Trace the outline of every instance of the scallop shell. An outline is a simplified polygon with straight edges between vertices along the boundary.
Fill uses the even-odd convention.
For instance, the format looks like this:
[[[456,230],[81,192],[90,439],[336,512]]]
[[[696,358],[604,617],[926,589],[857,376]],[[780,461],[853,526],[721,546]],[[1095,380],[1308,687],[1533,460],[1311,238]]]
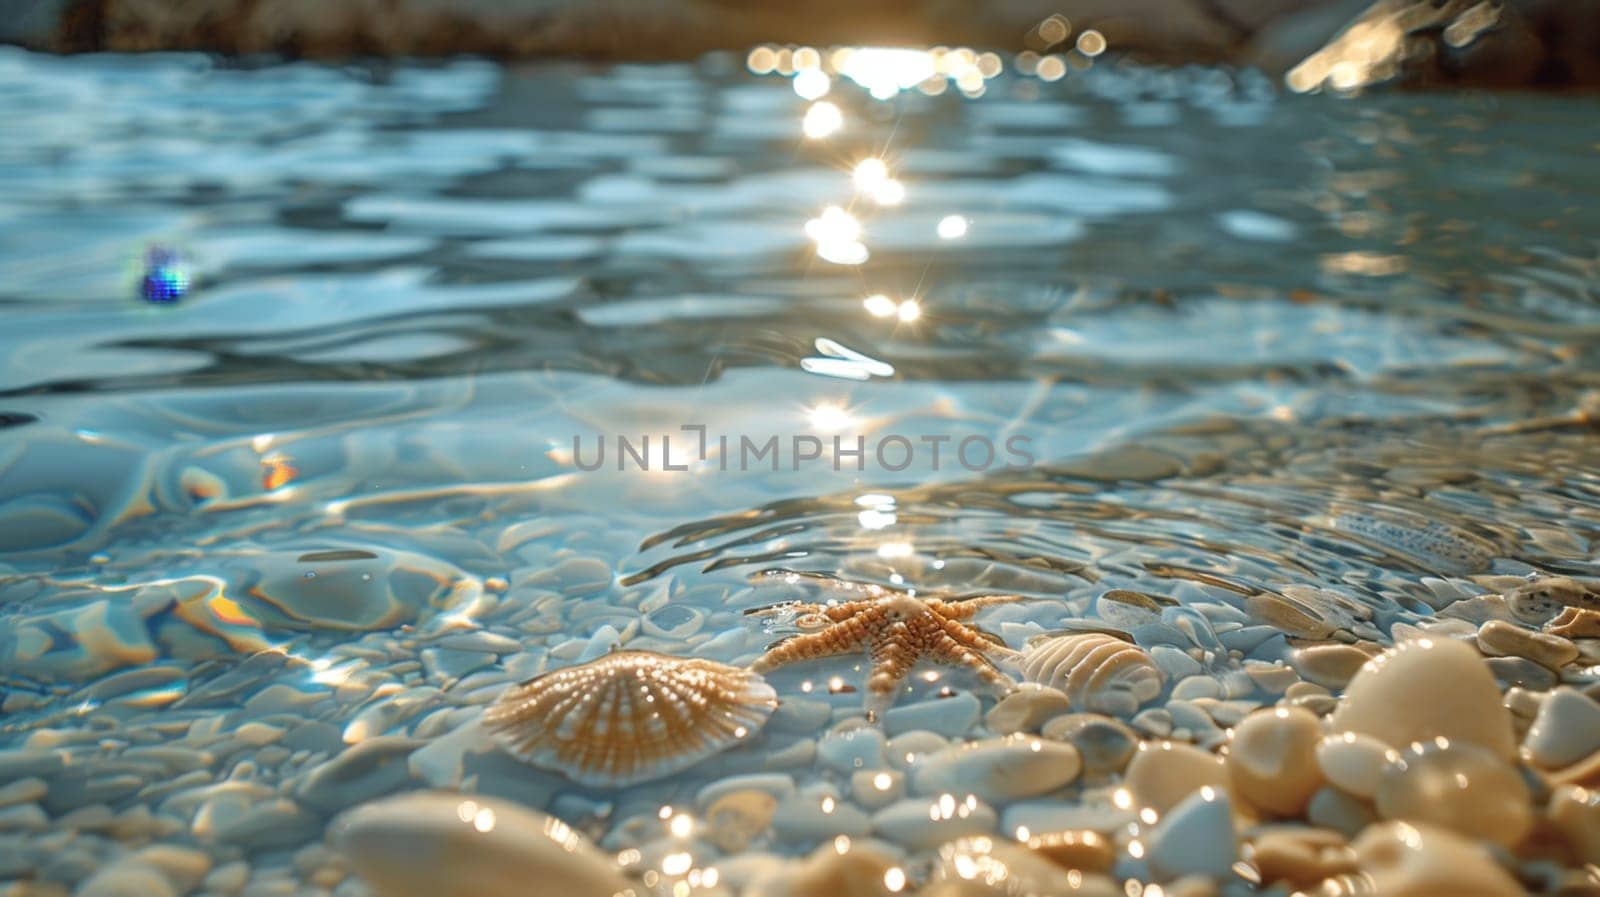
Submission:
[[[510,752],[531,765],[558,772],[584,785],[611,787],[652,780],[686,768],[757,733],[777,706],[776,693],[757,673],[703,659],[683,658],[643,651],[616,651],[590,662],[548,673],[508,689],[485,713],[483,723]]]
[[[1131,715],[1142,704],[1156,697],[1162,689],[1163,674],[1143,649],[1113,636],[1101,633],[1083,633],[1041,637],[1030,642],[1019,663],[1026,680],[1056,688],[1066,693],[1074,708],[1118,715]]]

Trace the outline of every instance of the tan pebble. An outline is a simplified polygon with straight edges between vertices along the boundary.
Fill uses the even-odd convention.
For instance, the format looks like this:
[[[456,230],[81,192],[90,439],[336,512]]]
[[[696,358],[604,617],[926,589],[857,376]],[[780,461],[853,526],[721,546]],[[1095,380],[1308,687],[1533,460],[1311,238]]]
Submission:
[[[905,774],[898,770],[860,770],[853,773],[851,777],[852,793],[857,803],[868,809],[874,810],[879,809],[904,797],[906,792]]]
[[[1544,694],[1519,687],[1511,687],[1504,693],[1502,703],[1514,716],[1522,719],[1529,720],[1536,716],[1545,696]]]
[[[1071,704],[1066,694],[1057,689],[1032,683],[1022,683],[1017,690],[1001,699],[985,716],[985,724],[990,731],[1000,735],[1035,731],[1047,721],[1071,711]]]
[[[1547,805],[1547,816],[1552,826],[1559,831],[1579,860],[1589,864],[1600,863],[1600,792],[1573,785],[1562,785],[1553,789]]]
[[[1515,769],[1485,749],[1467,742],[1441,739],[1420,744],[1401,753],[1400,759],[1383,769],[1375,802],[1381,818],[1429,823],[1475,839],[1491,841],[1508,848],[1518,845],[1534,826],[1530,792]]]
[[[1263,886],[1284,883],[1295,889],[1308,889],[1328,878],[1356,871],[1355,856],[1343,836],[1334,831],[1302,826],[1286,826],[1263,829],[1255,837],[1249,857],[1258,872]]]
[[[938,861],[931,875],[932,883],[953,882],[968,884],[979,881],[993,885],[1004,882],[1006,894],[1076,894],[1086,877],[1079,871],[1067,869],[1029,849],[1005,839],[980,836],[960,838],[942,845],[938,851]],[[1091,894],[1112,894],[1094,886],[1087,889]],[[970,891],[956,891],[952,893],[974,893]],[[1087,879],[1091,881],[1098,879],[1097,875]],[[918,892],[925,895],[931,891]]]
[[[744,789],[731,792],[717,799],[705,811],[706,839],[725,852],[736,853],[744,850],[756,838],[765,832],[775,813],[778,802],[774,796],[764,791],[755,789]]]
[[[1027,841],[1027,848],[1064,868],[1096,873],[1108,873],[1116,861],[1116,849],[1108,838],[1097,832],[1089,830],[1079,830],[1036,834]]]
[[[1166,897],[1218,897],[1221,893],[1216,883],[1208,877],[1202,876],[1185,876],[1167,884],[1163,890]]]
[[[203,882],[206,891],[231,897],[241,891],[249,881],[250,869],[249,865],[242,861],[235,861],[216,867],[206,876]]]
[[[1323,735],[1320,720],[1311,712],[1294,708],[1277,708],[1250,713],[1235,729],[1226,760],[1227,769],[1235,794],[1260,810],[1279,816],[1299,816],[1315,791],[1322,785],[1323,775],[1317,761],[1317,746]]]
[[[1388,764],[1400,760],[1399,752],[1373,737],[1346,731],[1323,739],[1316,748],[1317,762],[1327,780],[1336,787],[1354,796],[1370,800],[1375,796],[1384,770]]]
[[[347,871],[338,866],[329,865],[318,868],[308,877],[308,881],[317,886],[329,889],[337,888],[347,877]]]
[[[795,868],[786,878],[786,893],[795,897],[814,895],[821,897],[885,897],[885,876],[898,867],[893,857],[881,850],[867,845],[854,844],[841,853],[832,842],[819,848]]]
[[[1330,731],[1368,734],[1398,749],[1437,737],[1474,743],[1509,761],[1515,757],[1516,749],[1510,715],[1501,703],[1499,687],[1480,655],[1465,643],[1435,639],[1422,639],[1400,644],[1369,662],[1350,683],[1344,698],[1329,720]]]
[[[1137,806],[1152,808],[1163,814],[1205,785],[1227,792],[1230,786],[1228,773],[1220,757],[1190,745],[1165,741],[1142,743],[1129,762],[1123,785],[1130,791]]]
[[[1377,821],[1376,811],[1369,803],[1333,787],[1324,787],[1314,794],[1307,807],[1306,818],[1311,824],[1338,832],[1347,837],[1354,837],[1368,825]]]
[[[1349,682],[1369,659],[1371,655],[1353,646],[1342,644],[1319,644],[1298,648],[1293,652],[1291,662],[1297,671],[1308,681],[1331,688],[1342,688]]]
[[[1278,662],[1269,664],[1258,660],[1247,660],[1244,664],[1244,671],[1257,688],[1269,694],[1281,695],[1301,681],[1299,675],[1293,668]]]
[[[1332,693],[1325,687],[1312,682],[1300,681],[1289,686],[1284,692],[1284,698],[1292,699],[1310,695],[1328,696]]]
[[[1338,706],[1338,699],[1330,695],[1305,695],[1288,700],[1286,706],[1305,710],[1320,718],[1331,714]]]
[[[1570,687],[1561,687],[1550,692],[1541,705],[1524,739],[1522,754],[1533,764],[1544,769],[1558,769],[1578,762],[1600,750],[1600,703]]]
[[[1068,742],[1078,749],[1083,765],[1083,774],[1086,780],[1100,780],[1120,772],[1125,768],[1141,740],[1130,727],[1116,719],[1098,714],[1080,713],[1057,717],[1044,726],[1042,733],[1045,737]]]
[[[1544,626],[1544,632],[1570,639],[1587,638],[1600,638],[1600,612],[1581,608],[1569,607]]]
[[[1338,627],[1323,617],[1317,610],[1287,595],[1261,593],[1245,599],[1246,608],[1253,620],[1270,625],[1293,637],[1313,639],[1323,639],[1333,634]]]
[[[1548,773],[1548,780],[1553,785],[1578,785],[1591,789],[1600,788],[1600,752],[1596,752],[1570,766]]]
[[[1358,866],[1371,881],[1373,894],[1401,897],[1451,897],[1470,894],[1474,897],[1523,897],[1525,892],[1507,872],[1479,845],[1450,831],[1425,824],[1394,821],[1371,826],[1356,839],[1354,846]]]
[[[210,856],[204,852],[196,849],[163,844],[146,847],[138,851],[133,857],[139,862],[159,870],[182,894],[192,890],[209,874],[212,865]]]
[[[1578,657],[1579,652],[1576,646],[1570,639],[1557,635],[1532,631],[1505,621],[1492,620],[1480,625],[1477,634],[1477,641],[1481,650],[1487,655],[1524,657],[1550,669],[1557,670]]]

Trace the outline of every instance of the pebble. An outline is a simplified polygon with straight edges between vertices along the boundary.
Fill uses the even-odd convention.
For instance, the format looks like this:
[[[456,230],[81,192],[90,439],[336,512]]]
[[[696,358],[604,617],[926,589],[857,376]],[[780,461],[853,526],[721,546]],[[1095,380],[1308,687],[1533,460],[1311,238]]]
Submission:
[[[1299,817],[1324,779],[1318,763],[1317,749],[1322,737],[1321,721],[1314,714],[1298,708],[1277,708],[1256,712],[1245,718],[1235,729],[1226,763],[1234,794],[1255,808],[1283,817]]]
[[[1139,820],[1136,809],[1130,807],[1126,809],[1104,804],[1087,804],[1073,800],[1033,800],[1016,802],[1007,807],[1002,815],[1002,829],[1015,835],[1022,829],[1029,833],[1076,830],[1089,830],[1108,835]]]
[[[1003,893],[1020,895],[1073,894],[1087,896],[1097,893],[1094,885],[1084,882],[1082,873],[1069,870],[1023,846],[1006,840],[987,837],[969,837],[950,842],[940,847],[938,861],[925,894],[974,893],[972,886],[977,881],[1004,886]],[[955,885],[955,891],[940,890],[943,885]]]
[[[704,812],[707,840],[726,853],[738,853],[749,847],[750,843],[766,831],[779,804],[779,799],[768,792],[754,789],[745,789],[725,793],[711,802]]]
[[[1451,640],[1422,639],[1402,643],[1374,660],[1351,681],[1344,698],[1329,720],[1329,730],[1334,733],[1349,731],[1370,735],[1398,749],[1437,737],[1474,743],[1507,760],[1514,758],[1516,747],[1509,713],[1501,703],[1500,690],[1481,657],[1468,645]]]
[[[362,802],[375,799],[404,787],[411,778],[406,759],[425,742],[400,736],[377,736],[360,742],[310,771],[294,789],[294,796],[303,804],[328,813],[333,813]]]
[[[978,721],[981,709],[980,700],[971,693],[963,692],[954,696],[909,704],[892,708],[883,714],[884,729],[892,736],[919,730],[930,731],[949,738],[957,738],[965,736]]]
[[[1011,735],[963,744],[924,757],[912,768],[910,780],[913,793],[927,795],[942,793],[973,794],[983,800],[993,802],[1014,800],[1045,794],[1074,781],[1083,767],[1076,748],[1067,743],[1026,735]]]
[[[27,803],[10,806],[0,809],[0,832],[41,831],[49,826],[49,817],[37,803]]]
[[[919,730],[908,732],[891,738],[887,745],[887,752],[890,763],[899,770],[908,770],[923,756],[941,751],[949,745],[949,740],[933,732]]]
[[[1344,688],[1372,656],[1352,646],[1343,644],[1319,644],[1297,649],[1291,654],[1291,664],[1305,680],[1331,688]]]
[[[824,767],[833,771],[847,774],[864,769],[874,770],[883,768],[887,766],[886,739],[878,728],[865,726],[849,730],[828,732],[817,744],[817,761]]]
[[[298,845],[315,836],[322,829],[322,820],[291,800],[279,798],[253,807],[238,818],[214,828],[215,839],[222,843],[242,846],[254,850]]]
[[[1558,674],[1543,665],[1522,657],[1501,657],[1489,657],[1484,662],[1496,680],[1506,686],[1514,686],[1537,691],[1545,691],[1554,687],[1558,680]]]
[[[831,717],[832,709],[827,702],[785,696],[769,719],[766,728],[771,731],[793,734],[808,735],[817,731],[825,726]]]
[[[1565,839],[1579,861],[1590,864],[1600,863],[1600,792],[1573,785],[1559,785],[1552,790],[1548,801],[1546,814],[1550,823]]]
[[[1493,620],[1481,624],[1477,632],[1477,641],[1482,651],[1488,655],[1503,656],[1507,655],[1525,658],[1552,670],[1558,670],[1578,657],[1580,651],[1571,640],[1560,636],[1530,630],[1505,621]]]
[[[876,810],[904,797],[906,792],[905,774],[897,770],[861,770],[851,775],[851,789],[855,802],[870,810]]]
[[[1338,832],[1347,838],[1353,838],[1368,825],[1377,821],[1376,810],[1368,803],[1336,788],[1326,787],[1314,794],[1307,807],[1306,818],[1311,824]]]
[[[1202,698],[1220,698],[1222,694],[1221,684],[1213,677],[1206,675],[1197,675],[1185,678],[1178,682],[1171,691],[1171,699],[1184,701]]]
[[[1002,698],[984,716],[985,725],[990,731],[1000,735],[1036,731],[1047,721],[1067,713],[1072,709],[1067,695],[1056,689],[1032,683],[1023,683],[1016,691]]]
[[[1140,742],[1138,736],[1129,726],[1116,719],[1098,714],[1080,713],[1056,717],[1042,728],[1043,737],[1068,742],[1078,750],[1083,766],[1083,777],[1089,781],[1100,781],[1121,772],[1126,766]]]
[[[1371,894],[1401,897],[1468,894],[1478,897],[1522,897],[1526,892],[1479,845],[1450,831],[1425,824],[1395,821],[1373,825],[1362,832],[1353,845],[1359,867],[1372,886]]]
[[[134,860],[160,871],[179,893],[187,893],[195,888],[206,876],[211,869],[212,862],[209,855],[197,849],[165,844],[159,844],[143,848],[134,854]]]
[[[1151,869],[1165,880],[1193,874],[1221,880],[1229,877],[1238,852],[1238,840],[1233,823],[1233,814],[1229,798],[1225,793],[1203,786],[1165,814],[1148,840],[1146,858]]]
[[[1032,835],[1026,843],[1029,850],[1064,868],[1094,873],[1109,873],[1116,861],[1116,850],[1110,839],[1094,830],[1067,830]]]
[[[445,792],[418,792],[384,799],[358,807],[340,816],[330,829],[335,847],[347,857],[354,871],[371,887],[386,897],[517,897],[527,894],[532,882],[541,892],[573,897],[606,897],[630,889],[611,859],[559,820],[517,804],[486,797],[471,797]]]
[[[763,792],[778,800],[788,797],[796,793],[796,786],[793,777],[784,773],[756,773],[727,777],[703,787],[695,795],[695,805],[703,810],[708,808],[723,796],[742,791],[753,790]]]
[[[1163,707],[1154,707],[1142,711],[1129,720],[1133,728],[1144,735],[1157,738],[1164,738],[1172,734],[1174,729],[1174,721],[1171,713]]]
[[[1265,828],[1254,833],[1251,845],[1250,858],[1264,886],[1287,885],[1293,891],[1308,892],[1327,879],[1356,873],[1355,857],[1344,837],[1336,832],[1299,825],[1285,825]]]
[[[1257,660],[1245,660],[1244,671],[1257,688],[1269,694],[1278,695],[1284,694],[1298,682],[1302,681],[1295,669],[1280,662],[1269,663]]]
[[[1329,782],[1346,793],[1369,800],[1376,795],[1384,769],[1388,764],[1399,760],[1399,752],[1375,738],[1348,731],[1323,738],[1316,747],[1316,757],[1320,769]]]
[[[202,885],[206,891],[223,895],[234,895],[243,890],[249,880],[250,866],[242,861],[235,861],[216,867],[202,880]]]
[[[75,892],[76,897],[176,897],[179,893],[160,871],[146,864],[130,860],[123,860],[102,869],[84,882]]]
[[[53,751],[35,750],[25,749],[0,749],[0,780],[8,781],[26,777],[50,778],[61,772],[65,764],[65,758],[63,754]]]
[[[1468,742],[1452,742],[1441,739],[1421,743],[1401,753],[1400,758],[1384,767],[1376,797],[1376,806],[1381,818],[1429,823],[1470,837],[1512,847],[1521,842],[1533,826],[1531,795],[1516,769],[1485,749]]]
[[[886,849],[870,844],[852,842],[843,850],[832,844],[822,846],[801,862],[785,869],[780,880],[746,889],[745,893],[786,897],[887,897],[884,884],[885,876],[897,868],[895,856]]]
[[[1171,645],[1155,645],[1150,648],[1148,652],[1152,660],[1170,679],[1179,680],[1201,675],[1204,669],[1200,663],[1184,651]]]
[[[872,829],[876,834],[910,850],[929,850],[955,838],[993,833],[999,818],[992,808],[975,798],[957,799],[949,794],[931,799],[908,799],[896,802],[876,812],[871,819]]]
[[[1164,814],[1194,792],[1207,785],[1221,792],[1229,789],[1229,774],[1220,757],[1191,745],[1169,742],[1143,742],[1129,762],[1123,784],[1131,793],[1137,806],[1154,808],[1159,814]]]
[[[48,790],[48,785],[44,780],[36,777],[29,777],[14,781],[0,788],[0,807],[8,807],[16,804],[36,802],[45,796]]]
[[[772,824],[773,831],[783,841],[813,843],[842,835],[850,837],[865,837],[872,829],[872,821],[865,812],[851,804],[832,796],[819,797],[797,794],[778,802]]]
[[[1600,751],[1600,703],[1571,687],[1560,687],[1550,692],[1541,705],[1523,741],[1523,753],[1532,764],[1544,769],[1558,769],[1575,763]]]

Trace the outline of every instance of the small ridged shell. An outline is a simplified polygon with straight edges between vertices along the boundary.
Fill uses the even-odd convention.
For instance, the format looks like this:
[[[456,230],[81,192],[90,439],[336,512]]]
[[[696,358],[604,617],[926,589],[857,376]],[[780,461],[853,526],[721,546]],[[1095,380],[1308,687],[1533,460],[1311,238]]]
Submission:
[[[1163,675],[1144,649],[1101,632],[1050,636],[1032,641],[1024,652],[1020,664],[1025,680],[1056,688],[1066,693],[1074,708],[1118,715],[1131,715],[1142,704],[1156,697],[1162,689]]]
[[[777,706],[775,691],[756,673],[707,660],[636,651],[618,651],[581,665],[554,671],[508,689],[484,714],[484,725],[512,753],[531,765],[559,772],[581,784],[612,787],[651,780],[679,771],[756,734]]]

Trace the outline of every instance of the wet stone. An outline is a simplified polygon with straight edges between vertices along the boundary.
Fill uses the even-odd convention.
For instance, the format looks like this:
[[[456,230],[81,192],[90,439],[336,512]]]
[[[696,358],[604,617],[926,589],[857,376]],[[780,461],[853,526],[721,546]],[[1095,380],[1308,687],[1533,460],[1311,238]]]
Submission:
[[[979,699],[972,694],[963,692],[952,697],[919,702],[894,707],[884,713],[884,728],[892,736],[916,730],[931,731],[949,738],[962,737],[975,726],[979,718],[981,707]]]
[[[1494,620],[1482,624],[1477,633],[1477,643],[1486,655],[1523,657],[1551,670],[1557,670],[1578,657],[1579,651],[1571,640],[1555,635],[1533,631],[1504,621]]]
[[[329,813],[388,794],[404,787],[410,779],[407,758],[424,743],[417,740],[395,736],[380,736],[357,744],[309,772],[294,789],[296,799],[309,807]]]
[[[950,794],[928,799],[908,799],[896,802],[876,812],[871,819],[872,830],[878,836],[911,850],[927,850],[959,837],[992,833],[999,821],[995,811],[977,799],[957,798]]]

